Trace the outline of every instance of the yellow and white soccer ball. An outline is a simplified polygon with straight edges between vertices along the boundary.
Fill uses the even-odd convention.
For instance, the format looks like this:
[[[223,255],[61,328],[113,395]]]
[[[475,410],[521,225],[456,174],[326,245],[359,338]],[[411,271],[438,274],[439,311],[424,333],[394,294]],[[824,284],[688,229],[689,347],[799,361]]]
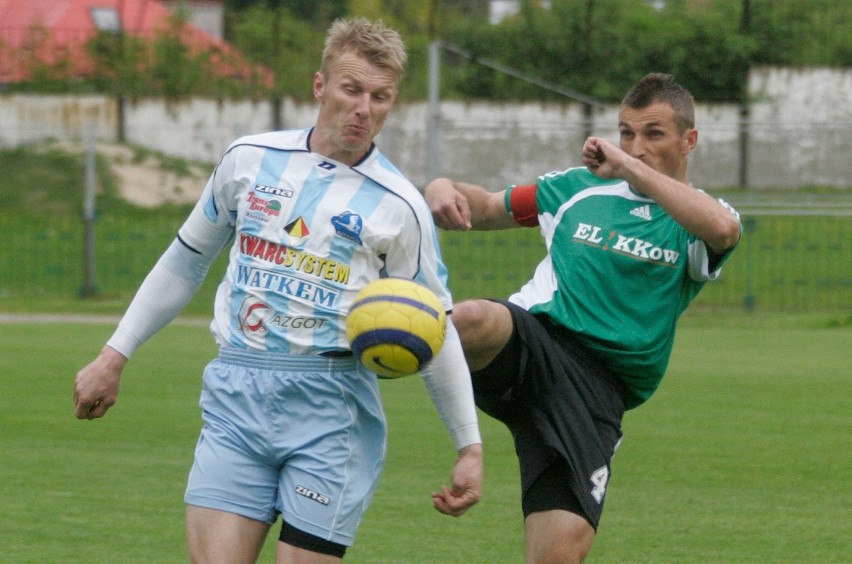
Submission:
[[[438,297],[429,289],[411,280],[396,278],[385,278],[371,282],[357,294],[347,317],[347,337],[354,355],[369,369],[382,378],[396,378],[416,373],[438,354],[443,344],[446,332],[446,314]]]

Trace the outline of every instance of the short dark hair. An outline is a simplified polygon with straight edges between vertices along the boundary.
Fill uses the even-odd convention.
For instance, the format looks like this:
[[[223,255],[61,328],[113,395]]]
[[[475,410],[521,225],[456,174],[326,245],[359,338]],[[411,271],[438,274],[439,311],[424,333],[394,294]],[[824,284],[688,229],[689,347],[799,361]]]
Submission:
[[[675,113],[675,121],[682,133],[687,130],[695,127],[694,106],[694,100],[690,92],[675,81],[672,75],[661,73],[649,73],[630,89],[622,101],[622,107],[627,107],[635,109],[641,109],[658,102],[667,104],[673,108]]]

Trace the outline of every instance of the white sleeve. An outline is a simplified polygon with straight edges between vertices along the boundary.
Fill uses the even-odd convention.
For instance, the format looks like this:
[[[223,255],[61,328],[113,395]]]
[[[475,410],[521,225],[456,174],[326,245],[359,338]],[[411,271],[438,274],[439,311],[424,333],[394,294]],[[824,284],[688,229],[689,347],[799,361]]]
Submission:
[[[725,260],[736,247],[736,245],[728,249],[711,261],[711,252],[704,241],[697,239],[689,243],[688,248],[688,274],[693,280],[701,282],[712,281],[716,280],[721,273],[721,267]],[[739,221],[741,221],[740,215],[732,206],[720,198],[716,200],[724,207]],[[742,235],[742,225],[740,222],[740,232]]]
[[[174,319],[187,304],[199,289],[213,258],[192,251],[178,239],[175,239],[150,272],[140,287],[114,333],[107,344],[128,358],[148,339]]]
[[[481,440],[470,374],[463,352],[458,334],[449,318],[447,318],[447,332],[443,346],[439,353],[421,372],[422,378],[437,409],[458,450],[472,444],[480,444]]]

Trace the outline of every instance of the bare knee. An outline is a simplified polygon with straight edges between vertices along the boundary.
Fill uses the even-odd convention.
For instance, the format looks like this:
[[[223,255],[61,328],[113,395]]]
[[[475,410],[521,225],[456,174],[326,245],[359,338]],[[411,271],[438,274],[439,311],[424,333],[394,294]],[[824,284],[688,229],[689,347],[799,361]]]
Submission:
[[[482,335],[484,335],[489,324],[489,317],[490,313],[489,309],[482,300],[469,300],[455,305],[451,317],[452,321],[458,332],[463,346],[466,348],[473,347],[482,340]]]
[[[451,316],[452,321],[458,332],[466,358],[472,370],[478,370],[488,365],[509,340],[512,330],[512,321],[510,312],[504,305],[486,300],[469,300],[456,305]]]

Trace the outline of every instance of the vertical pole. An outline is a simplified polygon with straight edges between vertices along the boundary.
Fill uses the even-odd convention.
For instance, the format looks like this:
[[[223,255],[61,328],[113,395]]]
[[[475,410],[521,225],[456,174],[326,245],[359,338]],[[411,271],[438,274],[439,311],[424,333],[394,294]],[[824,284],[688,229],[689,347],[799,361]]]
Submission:
[[[116,96],[116,111],[117,109],[116,117],[117,121],[116,140],[119,143],[126,143],[126,129],[125,125],[126,119],[126,102],[124,96],[119,92]]]
[[[739,162],[738,179],[740,188],[746,190],[749,186],[749,177],[748,173],[749,163],[750,127],[751,115],[749,102],[745,101],[740,103],[739,110]]]
[[[593,135],[594,131],[594,109],[592,105],[588,103],[583,103],[583,130],[584,136],[583,140]]]
[[[94,127],[90,121],[86,127],[85,189],[83,211],[84,235],[84,279],[81,293],[84,297],[96,294],[95,273],[95,231],[94,227],[95,213],[95,193],[96,185]]]
[[[435,40],[430,43],[429,50],[429,70],[428,103],[427,142],[426,152],[427,156],[427,182],[439,176],[441,172],[439,160],[439,138],[440,116],[439,100],[440,92],[440,51],[441,45],[440,40]]]
[[[274,5],[274,10],[272,14],[271,30],[272,40],[270,46],[271,51],[270,54],[273,67],[277,69],[280,68],[281,50],[281,21],[283,17],[283,6],[281,0],[275,0]],[[272,130],[280,130],[284,128],[283,123],[282,111],[283,101],[280,91],[280,84],[276,73],[273,95],[271,100],[272,112]]]
[[[271,126],[272,130],[280,130],[284,129],[283,118],[283,99],[279,94],[274,93],[270,102],[271,114]]]
[[[744,88],[741,94],[739,110],[739,174],[738,178],[740,187],[744,190],[748,188],[749,180],[748,172],[749,162],[750,129],[751,111],[748,94],[749,88],[750,64],[744,70]],[[752,11],[751,0],[743,0],[739,30],[741,34],[747,36],[751,33],[752,21]]]
[[[757,226],[757,221],[756,217],[746,217],[743,222],[744,235],[749,235],[746,239],[746,275],[747,279],[746,284],[745,294],[743,298],[743,306],[746,311],[754,311],[757,306],[757,298],[755,294],[754,283],[754,247],[752,242],[753,234],[756,230]]]
[[[118,48],[119,64],[118,78],[116,81],[116,104],[117,120],[116,139],[118,143],[122,143],[126,142],[126,106],[124,82],[124,72],[126,72],[127,62],[125,59],[125,37],[124,0],[119,0],[118,5],[119,31],[118,29]]]

